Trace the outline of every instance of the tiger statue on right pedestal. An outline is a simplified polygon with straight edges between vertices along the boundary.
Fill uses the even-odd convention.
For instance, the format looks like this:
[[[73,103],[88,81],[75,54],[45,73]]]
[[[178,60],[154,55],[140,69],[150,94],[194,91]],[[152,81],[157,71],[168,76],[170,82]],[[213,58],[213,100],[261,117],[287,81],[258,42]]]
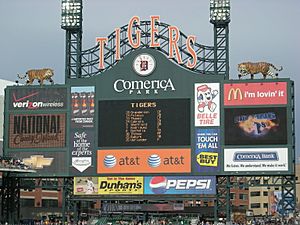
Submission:
[[[254,74],[262,73],[263,77],[263,79],[266,79],[268,75],[269,76],[274,78],[278,78],[278,73],[275,73],[271,71],[271,67],[272,68],[276,71],[280,71],[283,69],[282,65],[279,69],[274,66],[273,64],[265,62],[259,62],[255,63],[251,62],[244,62],[239,64],[238,65],[239,76],[238,74],[239,80],[240,78],[249,74],[251,75],[251,79],[255,78],[254,77]]]

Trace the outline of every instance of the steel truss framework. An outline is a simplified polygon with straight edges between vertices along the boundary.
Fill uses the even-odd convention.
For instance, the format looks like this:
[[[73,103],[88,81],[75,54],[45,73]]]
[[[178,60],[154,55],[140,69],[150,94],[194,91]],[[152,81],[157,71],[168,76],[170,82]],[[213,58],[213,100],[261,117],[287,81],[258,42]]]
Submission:
[[[19,222],[20,216],[19,211],[20,213],[20,189],[19,184],[20,186],[19,178],[11,176],[9,172],[3,174],[2,178],[1,197],[1,212],[0,221],[3,225],[5,222],[9,222],[9,224],[18,224]]]
[[[62,209],[63,221],[67,221],[67,220],[70,215],[74,215],[74,218],[78,220],[78,214],[76,215],[76,202],[73,201],[73,178],[68,177],[58,178],[25,178],[17,177],[16,174],[4,173],[2,179],[2,186],[0,186],[1,200],[1,211],[0,222],[4,224],[6,221],[10,224],[18,224],[20,219],[20,190],[32,190],[36,188],[41,188],[49,190],[54,190],[58,191],[62,189],[63,197],[64,201],[63,202]]]
[[[120,55],[121,59],[136,49],[131,46],[128,39],[128,24],[120,28],[120,43],[117,43],[116,36],[116,31],[110,34],[107,39],[108,40],[104,47],[104,69],[99,69],[99,45],[89,49],[81,51],[81,44],[79,44],[81,37],[81,30],[74,33],[67,30],[67,45],[66,78],[85,78],[101,74],[111,68],[118,63],[119,60],[116,60],[116,49],[119,44],[120,48]],[[211,74],[228,75],[229,68],[228,63],[228,24],[221,27],[215,27],[215,41],[214,46],[208,46],[195,43],[192,46],[196,53],[197,57],[197,61],[196,65],[193,69],[189,69],[186,65],[187,61],[191,60],[191,56],[187,49],[187,36],[181,32],[179,38],[178,45],[183,63],[179,65],[196,73],[209,75]],[[150,48],[151,36],[151,21],[141,21],[140,24],[135,23],[133,26],[133,32],[132,36],[135,42],[137,40],[136,31],[140,31],[141,35],[140,48]],[[155,49],[169,56],[169,43],[170,39],[169,30],[169,25],[161,22],[156,24],[159,32],[155,34],[155,41],[160,42],[160,47],[156,47]],[[175,58],[171,59],[176,62]]]
[[[230,218],[232,206],[230,199],[230,190],[234,188],[238,188],[243,189],[253,187],[268,187],[266,188],[275,187],[280,187],[282,195],[282,201],[280,202],[282,210],[282,215],[283,217],[295,211],[296,203],[296,182],[295,175],[288,175],[284,176],[244,176],[240,177],[234,176],[235,177],[225,176],[217,176],[217,190],[215,212],[215,221],[218,221],[218,218],[226,217],[226,221],[230,221]]]
[[[66,177],[64,178],[21,178],[8,174],[4,174],[1,190],[1,198],[2,202],[1,213],[2,222],[8,221],[10,223],[19,223],[20,207],[20,189],[27,190],[37,188],[41,188],[51,190],[58,190],[63,189],[63,205],[62,207],[63,221],[67,221],[69,216],[73,215],[74,221],[78,221],[80,213],[82,199],[75,198],[73,194],[73,178]],[[294,175],[289,175],[285,176],[247,176],[249,177],[241,176],[217,176],[217,192],[215,206],[215,221],[225,217],[227,221],[230,221],[230,217],[232,208],[230,197],[230,189],[237,188],[243,189],[253,187],[279,187],[282,193],[282,199],[281,204],[282,212],[282,216],[285,216],[292,212],[294,212],[296,204],[296,196],[295,192],[296,188],[296,180]],[[187,196],[181,199],[188,199],[193,198],[193,196]]]
[[[216,74],[222,75],[226,78],[224,79],[229,79],[229,33],[229,29],[228,25],[225,24],[221,25],[215,25],[214,28],[214,61],[214,71],[216,71]]]
[[[68,77],[75,77],[80,78],[81,76],[81,61],[82,31],[80,30],[66,30],[66,55],[65,74],[68,74]]]

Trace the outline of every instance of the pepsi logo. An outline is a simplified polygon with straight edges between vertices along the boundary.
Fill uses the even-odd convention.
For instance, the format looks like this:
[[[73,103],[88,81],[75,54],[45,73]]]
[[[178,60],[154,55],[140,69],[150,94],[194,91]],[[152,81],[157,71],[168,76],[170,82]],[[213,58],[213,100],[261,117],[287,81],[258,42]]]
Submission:
[[[161,158],[156,154],[151,155],[148,159],[148,165],[153,168],[158,167],[161,163]]]
[[[149,185],[151,189],[154,194],[164,194],[166,191],[167,181],[166,177],[162,176],[155,176],[157,177],[153,177],[150,182]]]
[[[115,166],[117,162],[116,158],[112,155],[106,155],[104,159],[104,163],[105,167],[110,168],[114,167]]]

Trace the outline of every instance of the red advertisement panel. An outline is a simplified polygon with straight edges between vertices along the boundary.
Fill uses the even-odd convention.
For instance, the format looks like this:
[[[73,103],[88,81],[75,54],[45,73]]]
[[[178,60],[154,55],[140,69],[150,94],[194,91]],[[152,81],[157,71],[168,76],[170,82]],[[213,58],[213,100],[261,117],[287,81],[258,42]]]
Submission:
[[[250,105],[274,105],[287,104],[287,82],[260,82],[258,83],[240,83],[224,84],[224,105],[227,106]]]
[[[191,149],[131,149],[115,150],[111,150],[98,150],[97,157],[97,174],[120,174],[153,173],[191,173]]]

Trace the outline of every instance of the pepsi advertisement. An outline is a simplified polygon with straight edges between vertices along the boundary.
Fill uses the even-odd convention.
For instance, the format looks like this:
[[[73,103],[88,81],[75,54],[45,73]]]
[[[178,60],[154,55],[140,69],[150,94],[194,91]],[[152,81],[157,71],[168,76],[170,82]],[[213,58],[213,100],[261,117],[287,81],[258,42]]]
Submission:
[[[206,173],[209,172],[219,172],[220,170],[219,155],[220,157],[220,129],[202,129],[196,128],[195,143],[196,143],[195,150],[196,160],[195,164],[196,172]]]
[[[216,178],[213,176],[150,176],[148,177],[144,177],[144,194],[157,195],[165,195],[174,194],[178,195],[183,194],[216,194]]]
[[[265,108],[231,108],[225,109],[225,145],[257,145],[280,144],[287,144],[287,112],[285,107],[269,107]]]

